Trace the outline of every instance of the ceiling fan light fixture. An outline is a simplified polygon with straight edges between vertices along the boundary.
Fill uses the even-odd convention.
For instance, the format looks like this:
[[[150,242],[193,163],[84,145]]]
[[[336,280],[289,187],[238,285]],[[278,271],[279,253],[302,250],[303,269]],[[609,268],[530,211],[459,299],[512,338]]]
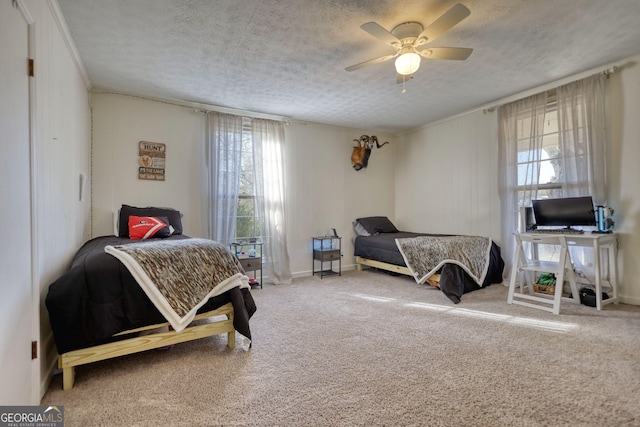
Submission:
[[[345,68],[346,71],[352,71],[389,60],[396,57],[395,68],[399,76],[411,76],[419,69],[422,57],[433,59],[466,60],[474,49],[449,47],[439,48],[434,47],[427,50],[415,50],[420,46],[434,41],[470,15],[470,10],[462,4],[456,4],[425,28],[421,23],[413,21],[405,22],[397,25],[390,31],[373,21],[360,25],[361,29],[394,49],[394,53],[367,61]],[[397,82],[400,82],[401,78],[397,78]]]
[[[411,75],[419,69],[421,60],[420,55],[414,52],[409,52],[401,55],[396,59],[395,64],[396,70],[398,74],[405,75]]]

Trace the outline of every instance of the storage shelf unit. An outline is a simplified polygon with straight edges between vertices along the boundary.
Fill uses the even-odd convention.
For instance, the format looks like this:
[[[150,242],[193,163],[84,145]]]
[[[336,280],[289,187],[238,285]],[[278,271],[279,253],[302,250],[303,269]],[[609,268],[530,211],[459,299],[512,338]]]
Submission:
[[[312,237],[313,258],[312,271],[312,275],[319,274],[321,278],[328,275],[332,275],[336,274],[341,276],[341,237],[337,236],[320,236],[318,237]],[[337,262],[337,270],[334,269],[334,263]],[[315,268],[319,261],[319,271]],[[325,268],[325,263],[328,263],[328,268]]]
[[[262,252],[263,243],[255,241],[256,242],[247,241],[249,242],[234,242],[230,244],[230,249],[236,256],[245,272],[246,273],[250,271],[253,273],[253,277],[255,278],[256,271],[260,270],[260,278],[259,285],[261,289],[263,286],[263,275],[262,260],[263,250]]]

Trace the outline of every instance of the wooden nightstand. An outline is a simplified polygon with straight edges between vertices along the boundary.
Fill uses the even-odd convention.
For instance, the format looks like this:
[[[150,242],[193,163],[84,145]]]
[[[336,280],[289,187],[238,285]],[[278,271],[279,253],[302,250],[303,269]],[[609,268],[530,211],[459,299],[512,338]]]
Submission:
[[[250,242],[234,242],[230,244],[230,249],[236,256],[245,272],[245,273],[251,271],[255,277],[256,271],[260,270],[260,278],[259,285],[261,289],[263,286],[262,250],[263,246],[262,242]],[[255,255],[251,253],[255,251]]]
[[[321,236],[312,238],[313,258],[312,275],[319,274],[321,278],[327,275],[337,274],[337,275],[341,276],[341,237],[337,236]],[[338,266],[337,271],[333,269],[333,265],[337,260]],[[319,261],[320,265],[320,269],[316,271],[316,261]],[[324,268],[325,261],[329,263],[328,269]]]

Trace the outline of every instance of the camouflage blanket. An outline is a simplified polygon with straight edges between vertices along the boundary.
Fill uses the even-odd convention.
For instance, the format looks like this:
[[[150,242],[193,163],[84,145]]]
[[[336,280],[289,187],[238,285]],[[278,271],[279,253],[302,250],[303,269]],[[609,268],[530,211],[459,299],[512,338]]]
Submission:
[[[492,242],[489,237],[467,236],[420,236],[411,238],[396,238],[396,243],[404,259],[405,263],[413,275],[417,283],[422,284],[445,264],[450,263],[456,264],[463,268],[478,285],[482,286],[489,267]]]
[[[178,333],[191,323],[197,311],[209,298],[223,293],[235,287],[249,288],[248,280],[237,258],[224,246],[212,240],[192,238],[194,239],[148,241],[119,245],[109,245],[104,248],[105,252],[115,257],[123,263],[153,303]]]

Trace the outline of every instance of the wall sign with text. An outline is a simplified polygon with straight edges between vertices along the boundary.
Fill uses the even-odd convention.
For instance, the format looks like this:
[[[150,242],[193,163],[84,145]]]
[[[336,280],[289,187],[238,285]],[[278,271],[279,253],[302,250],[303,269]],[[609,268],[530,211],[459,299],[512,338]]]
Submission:
[[[139,179],[165,181],[165,175],[166,145],[163,143],[156,143],[143,141],[139,141],[139,158],[138,162],[139,166]]]

